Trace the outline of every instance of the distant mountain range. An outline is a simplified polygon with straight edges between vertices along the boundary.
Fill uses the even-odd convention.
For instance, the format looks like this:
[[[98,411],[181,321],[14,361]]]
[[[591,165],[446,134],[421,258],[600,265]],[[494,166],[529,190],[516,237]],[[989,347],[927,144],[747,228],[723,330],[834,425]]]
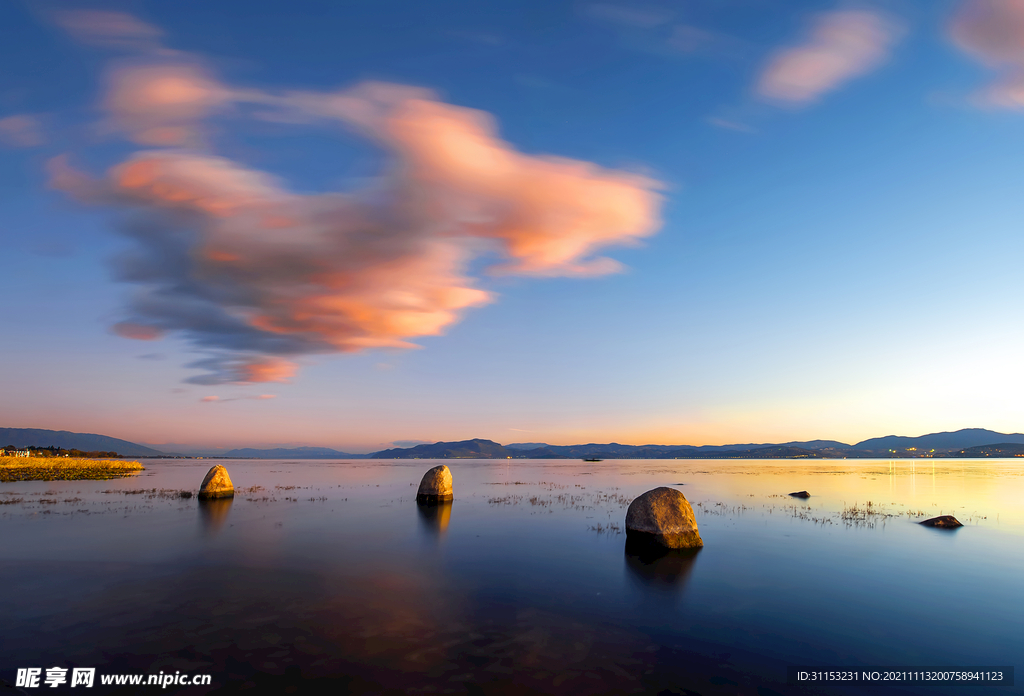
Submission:
[[[965,449],[979,446],[1001,444],[1005,443],[1024,444],[1024,434],[1004,434],[982,429],[963,429],[958,431],[937,433],[917,437],[889,436],[866,440],[856,444],[851,448],[875,451],[906,450],[910,448],[944,450]]]
[[[810,458],[938,457],[1016,456],[1017,444],[1024,445],[1024,434],[1004,434],[982,429],[965,429],[960,431],[937,433],[916,437],[888,436],[866,440],[853,445],[831,440],[796,441],[778,444],[739,444],[714,446],[664,445],[624,445],[616,443],[559,446],[542,443],[514,443],[504,446],[489,440],[479,439],[418,445],[414,447],[389,449],[369,454],[370,458],[400,458],[443,459],[447,458],[614,459]],[[1002,455],[993,454],[998,450],[1008,452]]]
[[[366,454],[355,454],[322,447],[272,448],[266,449],[242,448],[225,451],[217,456],[234,458],[289,459],[352,459],[356,458],[403,459],[444,459],[467,458],[494,459],[579,459],[583,458],[614,459],[830,458],[913,457],[993,457],[1024,456],[1024,433],[1005,434],[983,429],[964,429],[959,431],[928,434],[917,437],[889,436],[869,439],[852,445],[830,440],[797,441],[778,444],[746,444],[693,446],[687,445],[623,445],[618,443],[569,445],[551,445],[544,443],[515,443],[504,445],[484,439],[418,445],[406,448],[394,448]],[[114,451],[123,456],[146,457],[181,456],[108,436],[39,429],[0,428],[0,445],[56,447],[89,451]]]

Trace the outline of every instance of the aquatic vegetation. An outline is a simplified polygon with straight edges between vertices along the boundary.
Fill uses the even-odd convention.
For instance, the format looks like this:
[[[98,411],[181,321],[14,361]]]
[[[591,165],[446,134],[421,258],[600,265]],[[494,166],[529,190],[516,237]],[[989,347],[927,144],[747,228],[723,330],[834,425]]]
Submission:
[[[104,460],[69,458],[34,458],[0,457],[0,482],[28,481],[89,480],[102,480],[130,476],[145,468],[137,461]]]
[[[133,495],[138,495],[143,497],[148,500],[158,499],[189,499],[193,497],[194,493],[189,490],[173,489],[154,489],[109,489],[100,492],[106,494]]]
[[[588,525],[587,530],[595,532],[599,534],[614,535],[622,535],[622,529],[619,524],[612,522],[607,524],[598,523],[595,525]]]

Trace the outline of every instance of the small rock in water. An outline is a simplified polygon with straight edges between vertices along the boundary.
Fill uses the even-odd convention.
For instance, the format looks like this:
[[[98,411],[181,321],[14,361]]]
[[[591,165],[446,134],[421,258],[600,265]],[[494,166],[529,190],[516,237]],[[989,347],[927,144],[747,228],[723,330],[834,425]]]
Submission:
[[[703,542],[700,536],[692,508],[684,495],[677,490],[666,487],[659,487],[643,494],[634,499],[627,511],[625,523],[628,539],[651,542],[667,548],[694,548],[703,547]]]
[[[429,470],[423,475],[417,494],[417,502],[426,503],[439,503],[453,500],[453,481],[451,472],[446,465],[440,465]]]
[[[946,528],[956,528],[964,526],[953,516],[951,515],[945,515],[922,521],[920,524],[931,527]]]
[[[226,498],[233,497],[234,491],[232,482],[225,467],[220,465],[216,465],[210,469],[203,481],[198,496],[200,500],[215,498]]]
[[[800,491],[798,492],[794,492],[789,494],[790,496],[805,499],[811,497],[807,491]]]

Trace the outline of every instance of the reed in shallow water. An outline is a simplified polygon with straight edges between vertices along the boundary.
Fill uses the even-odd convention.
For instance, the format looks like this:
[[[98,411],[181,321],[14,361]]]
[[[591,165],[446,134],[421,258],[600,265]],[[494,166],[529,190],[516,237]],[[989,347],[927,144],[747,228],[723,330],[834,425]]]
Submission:
[[[6,482],[40,480],[46,481],[69,480],[101,480],[129,476],[145,468],[137,461],[105,460],[57,457],[47,458],[0,457],[0,482]]]

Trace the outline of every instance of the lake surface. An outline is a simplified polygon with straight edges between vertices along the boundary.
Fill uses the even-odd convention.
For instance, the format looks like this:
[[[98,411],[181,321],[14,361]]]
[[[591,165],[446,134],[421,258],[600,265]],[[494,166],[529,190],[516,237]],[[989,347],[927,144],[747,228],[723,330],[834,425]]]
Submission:
[[[1024,665],[1024,463],[1019,460],[876,460],[625,460],[591,463],[568,460],[446,460],[454,475],[455,502],[450,506],[420,508],[414,498],[421,474],[439,461],[144,460],[145,472],[120,480],[0,484],[0,678],[13,684],[18,667],[95,667],[98,673],[211,674],[211,686],[138,687],[137,693],[311,693],[322,686],[343,694],[787,694],[1020,694],[1021,686],[926,684],[788,684],[787,666],[987,667]],[[705,549],[653,558],[627,553],[624,516],[631,498],[663,484],[681,490],[694,506]],[[195,490],[214,463],[226,465],[238,492],[234,500],[204,505],[176,494]],[[922,527],[918,520],[952,513],[966,526],[954,531]],[[787,495],[802,489],[813,495],[805,501]],[[111,692],[97,681],[90,693]]]

